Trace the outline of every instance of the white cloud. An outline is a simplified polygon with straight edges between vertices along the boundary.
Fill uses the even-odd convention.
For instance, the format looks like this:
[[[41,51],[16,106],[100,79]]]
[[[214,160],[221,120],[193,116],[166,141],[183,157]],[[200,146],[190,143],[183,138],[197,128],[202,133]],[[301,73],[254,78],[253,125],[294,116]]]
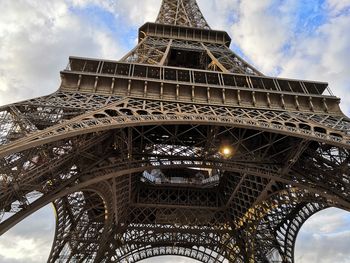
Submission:
[[[311,217],[303,226],[297,240],[296,247],[296,263],[331,263],[335,262],[344,263],[349,263],[350,261],[348,246],[350,242],[350,232],[349,228],[350,220],[347,212],[342,211],[338,209],[327,209]]]
[[[127,22],[131,23],[134,26],[140,26],[146,22],[153,22],[155,21],[160,8],[161,0],[152,0],[134,1],[136,0],[131,1],[117,0],[117,7],[116,12],[122,15],[128,19]]]
[[[292,31],[292,27],[290,14],[287,12],[292,12],[295,8],[292,1],[286,1],[279,6],[279,8],[271,10],[272,7],[275,2],[274,0],[264,0],[262,1],[241,1],[237,11],[239,20],[231,26],[231,31],[234,43],[238,45],[251,61],[262,71],[268,73],[274,73],[275,70],[283,60],[284,56],[283,49],[289,38]]]
[[[311,217],[303,227],[303,232],[312,234],[314,233],[318,233],[322,235],[326,235],[341,231],[348,228],[350,223],[350,219],[346,212],[342,210],[338,209],[327,209]]]
[[[348,10],[350,9],[350,0],[328,0],[328,4],[330,9],[331,9],[332,14],[336,14],[343,11]]]
[[[46,262],[50,252],[53,240],[55,230],[55,226],[53,209],[51,205],[43,208],[31,216],[27,218],[10,230],[4,235],[0,237],[0,262],[5,263],[35,263]]]
[[[239,5],[239,0],[214,0],[210,1],[206,0],[197,0],[198,4],[205,18],[212,29],[229,31],[231,23],[237,18],[237,12]]]
[[[23,1],[0,1],[0,10],[7,10],[0,18],[0,34],[1,38],[0,53],[0,104],[3,104],[50,93],[58,89],[59,81],[59,72],[68,64],[68,57],[72,55],[116,59],[122,56],[125,51],[113,34],[109,29],[93,24],[87,17],[74,15],[70,10],[70,6],[63,1],[49,1],[41,2],[21,0]]]
[[[291,78],[316,80],[329,82],[331,88],[337,96],[342,98],[342,108],[344,112],[350,114],[350,97],[346,95],[350,92],[350,78],[349,74],[350,62],[348,55],[350,51],[350,36],[349,32],[350,16],[350,1],[329,0],[326,5],[322,7],[327,14],[325,20],[319,25],[315,25],[315,30],[311,31],[305,24],[301,24],[301,19],[310,20],[305,22],[314,23],[312,14],[308,17],[299,17],[303,6],[297,1],[286,1],[282,2],[275,0],[264,0],[259,2],[247,1],[241,1],[237,10],[239,19],[231,28],[232,39],[252,62],[264,73]],[[347,10],[349,12],[341,12]]]
[[[350,76],[349,72],[350,64],[350,60],[347,59],[350,52],[350,36],[349,31],[350,15],[340,15],[331,18],[324,24],[317,29],[312,36],[306,36],[295,41],[293,49],[293,54],[288,58],[283,66],[282,75],[298,78],[302,78],[319,80],[329,82],[331,88],[337,96],[341,97],[342,101],[341,106],[345,113],[350,114],[350,97],[348,96],[350,89]]]
[[[115,0],[66,0],[71,3],[71,5],[75,7],[84,8],[91,5],[97,7],[102,8],[117,17],[122,17],[129,25],[135,26],[139,26],[146,22],[150,22],[155,20],[158,13],[161,2],[161,0],[147,0],[139,1],[131,0],[133,1]]]

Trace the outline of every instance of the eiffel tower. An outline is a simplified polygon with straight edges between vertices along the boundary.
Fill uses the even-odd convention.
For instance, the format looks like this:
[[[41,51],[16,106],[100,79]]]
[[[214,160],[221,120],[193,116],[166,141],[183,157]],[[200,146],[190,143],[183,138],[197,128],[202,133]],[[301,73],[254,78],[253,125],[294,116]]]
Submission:
[[[58,91],[50,95],[0,107],[0,234],[4,233],[22,220],[49,203],[53,203],[56,213],[56,233],[48,262],[135,262],[160,255],[179,255],[205,262],[270,263],[274,262],[293,263],[296,237],[302,225],[310,216],[328,207],[335,207],[350,211],[350,120],[339,109],[340,99],[334,96],[325,82],[285,79],[266,76],[229,49],[231,39],[226,32],[210,29],[195,0],[163,0],[156,22],[144,24],[139,30],[139,41],[136,47],[118,61],[77,57],[70,57],[68,67],[60,73],[62,81]]]

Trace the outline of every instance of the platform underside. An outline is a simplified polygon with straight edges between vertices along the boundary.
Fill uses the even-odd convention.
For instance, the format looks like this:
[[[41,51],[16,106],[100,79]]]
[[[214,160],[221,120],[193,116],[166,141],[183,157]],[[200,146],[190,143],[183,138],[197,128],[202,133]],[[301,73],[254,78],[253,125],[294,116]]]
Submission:
[[[313,115],[289,114],[283,112],[199,104],[178,103],[137,98],[59,92],[48,97],[19,104],[7,110],[40,109],[48,114],[51,109],[50,100],[64,104],[66,108],[57,123],[49,122],[45,114],[36,127],[50,123],[40,131],[35,131],[13,141],[7,141],[2,149],[3,159],[2,167],[18,167],[11,171],[12,176],[17,176],[17,186],[9,180],[7,190],[2,192],[1,199],[7,212],[14,212],[14,215],[0,224],[0,230],[5,231],[34,211],[53,201],[57,214],[57,225],[55,241],[49,262],[69,262],[73,260],[87,262],[136,262],[142,259],[159,255],[181,255],[208,262],[293,262],[296,236],[303,223],[313,214],[329,206],[333,206],[349,210],[348,146],[335,137],[329,137],[330,131],[323,135],[311,119]],[[336,130],[349,124],[345,118],[336,125],[330,121],[322,124],[325,130]],[[74,106],[77,98],[81,101],[86,98],[85,109]],[[6,138],[10,139],[13,129],[9,129]],[[36,200],[32,202],[28,195],[36,195]],[[342,134],[342,139],[347,140],[346,133]],[[101,109],[90,110],[90,106]]]

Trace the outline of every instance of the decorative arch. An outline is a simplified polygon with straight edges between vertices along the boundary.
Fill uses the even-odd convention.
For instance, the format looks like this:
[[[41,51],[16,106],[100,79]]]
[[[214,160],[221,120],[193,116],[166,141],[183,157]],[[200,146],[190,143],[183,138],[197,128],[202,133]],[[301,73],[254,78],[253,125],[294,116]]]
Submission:
[[[108,200],[106,193],[112,193],[111,181],[116,178],[120,178],[128,174],[139,173],[148,169],[199,168],[208,168],[235,172],[241,176],[240,180],[247,178],[247,184],[257,183],[254,177],[267,179],[263,185],[267,191],[260,193],[260,200],[266,200],[270,193],[276,193],[278,183],[288,187],[292,185],[301,189],[306,193],[317,193],[323,198],[327,198],[333,202],[332,204],[346,207],[347,203],[346,196],[342,199],[330,192],[323,191],[328,187],[315,184],[314,180],[310,180],[295,169],[289,169],[296,163],[298,158],[308,145],[308,142],[301,141],[301,147],[291,151],[288,163],[283,165],[275,163],[253,163],[237,158],[227,159],[214,154],[212,158],[203,158],[203,156],[165,155],[160,158],[131,158],[133,153],[127,152],[129,148],[128,132],[131,128],[130,125],[135,122],[130,122],[125,126],[125,130],[119,129],[112,130],[117,134],[105,130],[67,138],[70,145],[83,137],[86,143],[81,143],[83,148],[90,152],[85,156],[96,154],[96,149],[102,149],[97,163],[83,170],[77,170],[65,178],[58,168],[57,174],[49,174],[54,178],[62,178],[61,184],[55,184],[48,178],[46,173],[41,170],[47,192],[43,196],[20,211],[8,221],[2,223],[0,227],[6,230],[36,210],[48,203],[53,201],[62,203],[57,205],[57,212],[60,206],[64,206],[64,199],[73,193],[81,191],[94,191],[93,185],[106,183],[106,186],[98,186],[100,196],[104,196],[104,201],[112,207],[116,206],[116,200]],[[256,241],[254,245],[259,246],[261,242],[260,237],[265,237],[270,243],[255,256],[266,261],[266,255],[279,253],[285,257],[285,262],[290,263],[286,258],[285,254],[292,255],[294,247],[290,245],[296,241],[284,240],[274,233],[259,232],[267,222],[259,217],[254,217],[253,226],[238,225],[241,222],[234,222],[241,233],[237,234]],[[69,260],[79,256],[78,260],[86,258],[88,254],[78,255],[68,250],[73,247],[75,242],[64,240],[57,231],[55,244],[51,256],[53,262],[58,258],[62,258],[61,251],[67,251]],[[107,242],[113,235],[115,223],[120,215],[113,214],[108,218],[108,222],[94,238]],[[294,203],[292,207],[283,207],[284,202],[281,207],[286,208],[283,216],[294,215],[299,219],[304,217],[304,213],[309,213],[306,206],[298,207],[303,203]],[[281,226],[272,225],[276,231],[288,233],[289,237],[295,239],[296,234],[293,228],[298,227],[297,223],[292,222],[279,222]],[[105,244],[100,244],[99,248],[91,248],[90,253],[95,260],[104,259],[111,249]],[[109,140],[113,134],[116,139],[116,144],[108,145],[113,147],[112,152],[117,153],[118,158],[113,158],[113,155],[104,156],[103,148],[105,147],[104,142]],[[239,249],[245,253],[244,257],[253,256],[254,248],[239,244]],[[214,129],[221,126],[229,131],[232,127],[194,123],[190,128],[204,127]],[[275,208],[280,201],[271,197],[271,203],[265,203],[263,207]],[[69,215],[63,215],[67,220],[61,224],[59,219],[58,227],[70,227]],[[61,167],[65,166],[66,159],[60,156],[52,161],[60,163]],[[272,211],[260,210],[261,213],[272,218],[276,216]],[[258,129],[251,129],[235,128],[243,131],[264,133]],[[57,147],[56,143],[63,144],[65,139],[54,141],[51,147]],[[243,208],[229,205],[229,209],[234,211]],[[284,195],[294,197],[295,192],[290,192]],[[250,233],[257,233],[258,239],[254,238]],[[291,136],[277,137],[277,141]],[[192,120],[184,115],[187,123]],[[233,218],[237,215],[229,214],[229,218]],[[80,157],[78,152],[77,156],[71,155],[76,159]],[[176,121],[169,126],[177,126]],[[269,133],[273,138],[277,133]],[[121,140],[121,144],[117,146],[117,140]],[[152,127],[161,127],[162,123],[157,125]],[[144,127],[151,127],[151,125],[140,125]],[[36,170],[31,171],[36,176]],[[238,181],[238,185],[244,183]],[[234,203],[232,197],[230,203]],[[164,125],[169,123],[166,120]],[[46,164],[41,164],[41,168]],[[286,202],[291,200],[281,200]],[[238,261],[242,259],[233,259]]]
[[[155,109],[144,109],[138,105],[129,106],[126,110],[124,106],[128,99],[123,102],[118,102],[85,114],[46,129],[42,131],[38,131],[29,136],[3,146],[0,152],[0,157],[59,140],[70,138],[74,136],[121,128],[138,126],[167,125],[195,124],[200,125],[227,126],[265,131],[321,142],[326,142],[331,145],[350,148],[350,137],[346,134],[340,134],[335,129],[326,126],[322,127],[309,124],[305,129],[304,120],[289,113],[283,112],[276,112],[275,116],[271,116],[271,111],[261,110],[254,110],[236,109],[231,113],[232,109],[227,108],[227,112],[222,111],[222,107],[209,106],[207,114],[198,114],[193,109],[187,110],[195,105],[183,103],[181,105],[185,110],[180,112],[171,108],[167,111],[158,111],[162,114],[154,114]],[[141,110],[150,114],[137,114]],[[291,122],[295,123],[295,127],[291,126]],[[144,101],[147,103],[152,104],[152,101]],[[338,136],[334,136],[335,132]]]
[[[112,201],[111,190],[107,184],[100,183],[98,184],[63,196],[53,202],[56,213],[56,225],[55,238],[49,258],[48,262],[64,262],[94,260],[101,257],[101,253],[103,248],[101,242],[107,234],[110,226],[113,222],[112,209]],[[95,227],[91,228],[92,224]]]
[[[298,234],[302,226],[310,217],[332,205],[332,202],[315,194],[310,193],[297,188],[292,188],[279,191],[273,194],[267,199],[256,205],[250,212],[245,227],[247,232],[254,241],[252,246],[256,250],[254,256],[255,260],[265,262],[294,263],[295,246]]]
[[[205,263],[214,263],[219,262],[228,263],[229,261],[224,256],[217,253],[209,249],[203,247],[199,247],[195,246],[189,248],[178,246],[163,246],[155,247],[147,246],[149,247],[144,247],[131,252],[118,261],[114,261],[112,256],[111,262],[130,263],[135,263],[147,259],[162,256],[180,256],[193,259]]]

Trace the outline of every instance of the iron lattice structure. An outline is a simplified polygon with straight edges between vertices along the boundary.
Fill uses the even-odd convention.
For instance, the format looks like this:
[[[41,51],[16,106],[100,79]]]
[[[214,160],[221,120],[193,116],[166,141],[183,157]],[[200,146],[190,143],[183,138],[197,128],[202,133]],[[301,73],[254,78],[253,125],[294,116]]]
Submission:
[[[350,121],[339,109],[340,100],[329,91],[327,83],[266,77],[229,49],[231,40],[227,33],[210,29],[194,0],[164,0],[156,23],[147,23],[140,28],[138,45],[119,61],[71,57],[67,68],[61,72],[62,83],[58,91],[51,95],[0,107],[0,188],[0,234],[4,233],[16,224],[42,207],[52,202],[56,210],[56,235],[48,262],[133,262],[159,255],[180,255],[206,262],[294,262],[294,245],[299,230],[305,221],[315,213],[330,206],[350,210],[350,180],[349,169],[350,147]]]

